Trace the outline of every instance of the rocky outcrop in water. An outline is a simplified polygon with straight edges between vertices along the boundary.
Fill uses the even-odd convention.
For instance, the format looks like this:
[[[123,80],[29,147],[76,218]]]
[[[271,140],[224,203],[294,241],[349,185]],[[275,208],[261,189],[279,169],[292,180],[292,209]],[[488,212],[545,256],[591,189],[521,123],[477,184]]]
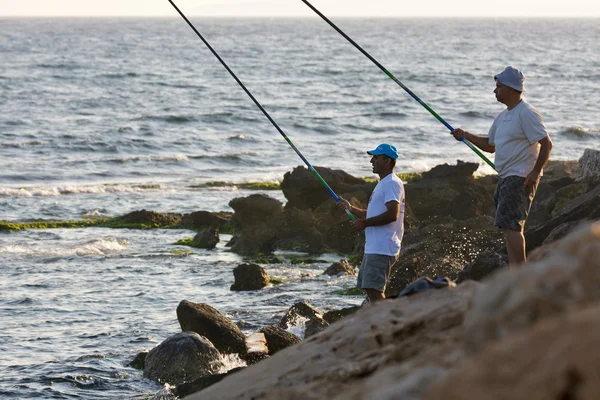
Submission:
[[[334,263],[327,268],[323,273],[324,275],[335,276],[339,274],[357,275],[354,267],[350,265],[346,259],[343,259]]]
[[[291,306],[279,322],[279,326],[283,329],[288,329],[293,326],[301,325],[301,321],[304,322],[305,328],[305,332],[304,337],[306,338],[326,328],[329,324],[323,319],[323,315],[321,311],[313,306],[305,302],[298,302]]]
[[[161,383],[167,383],[175,385],[194,380],[203,376],[214,374],[223,367],[218,350],[214,347],[210,341],[194,332],[183,332],[168,338],[149,352],[145,361],[144,377],[155,380]]]
[[[177,307],[177,315],[182,331],[186,332],[191,331],[205,337],[212,342],[219,351],[224,354],[230,354],[234,353],[241,354],[245,354],[245,337],[238,327],[224,315],[214,308],[206,304],[194,303],[183,299]]]
[[[269,276],[259,264],[248,264],[244,263],[239,265],[233,270],[234,278],[234,282],[231,286],[230,289],[234,291],[239,291],[258,290],[264,288],[269,284],[270,278]]]
[[[303,340],[292,334],[279,326],[275,325],[271,325],[260,329],[259,331],[265,335],[266,340],[269,351],[269,355],[272,355],[283,349],[295,344],[299,343]]]

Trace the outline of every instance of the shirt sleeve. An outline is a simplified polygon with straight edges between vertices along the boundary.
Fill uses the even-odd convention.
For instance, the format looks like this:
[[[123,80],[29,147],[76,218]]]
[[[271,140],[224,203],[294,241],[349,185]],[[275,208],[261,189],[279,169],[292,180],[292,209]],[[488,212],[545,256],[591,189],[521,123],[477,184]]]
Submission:
[[[390,180],[385,187],[384,194],[384,203],[389,203],[387,202],[393,201],[401,203],[400,198],[401,193],[402,189],[400,183],[394,180]]]
[[[492,124],[489,130],[488,135],[488,144],[492,146],[495,146],[495,141],[496,125],[497,117]]]
[[[533,144],[548,136],[541,114],[537,110],[532,107],[527,107],[522,111],[520,115],[522,128],[530,144]]]

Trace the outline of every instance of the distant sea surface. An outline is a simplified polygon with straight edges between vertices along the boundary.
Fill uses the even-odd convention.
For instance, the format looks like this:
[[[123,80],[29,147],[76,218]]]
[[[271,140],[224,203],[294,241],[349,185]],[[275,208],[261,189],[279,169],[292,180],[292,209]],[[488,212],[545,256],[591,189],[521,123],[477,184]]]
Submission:
[[[256,192],[235,186],[244,182],[274,182],[303,162],[182,19],[88,19],[0,18],[0,220],[76,219],[114,216],[141,209],[169,212],[230,211],[229,200]],[[178,330],[174,309],[183,298],[216,306],[250,332],[275,321],[294,301],[307,300],[326,310],[361,303],[359,297],[341,296],[338,291],[352,286],[353,277],[325,278],[319,272],[342,255],[325,254],[321,264],[267,266],[267,272],[284,278],[284,284],[253,293],[231,293],[232,270],[242,259],[225,250],[226,234],[216,251],[175,252],[172,242],[192,235],[189,231],[138,231],[91,229],[0,233],[0,399],[83,399],[148,398],[162,387],[142,378],[141,372],[126,366],[138,351],[151,348]],[[386,141],[400,149],[397,172],[424,171],[436,165],[461,160],[481,163],[480,174],[493,173],[467,146],[454,140],[444,126],[323,21],[315,19],[190,19],[313,166],[341,169],[358,176],[372,176],[367,151]],[[495,101],[493,76],[512,64],[526,75],[526,99],[541,112],[554,142],[553,159],[578,159],[586,148],[600,148],[600,21],[596,19],[334,19],[338,25],[451,125],[484,135],[503,106]],[[285,202],[280,191],[263,192]]]

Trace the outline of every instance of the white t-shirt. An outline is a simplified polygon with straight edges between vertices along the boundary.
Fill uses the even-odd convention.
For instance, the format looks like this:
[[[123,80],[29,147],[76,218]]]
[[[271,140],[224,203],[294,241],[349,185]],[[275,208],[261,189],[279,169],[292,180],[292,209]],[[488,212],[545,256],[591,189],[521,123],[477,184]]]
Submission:
[[[511,110],[506,109],[495,119],[489,131],[488,140],[489,144],[495,146],[495,164],[498,175],[502,178],[509,176],[515,176],[526,177],[533,169],[538,158],[540,146],[539,141],[548,135],[540,113],[523,99],[516,107]]]
[[[400,203],[400,213],[397,220],[389,224],[378,226],[370,226],[366,228],[365,233],[366,238],[365,247],[365,254],[375,254],[392,256],[396,256],[400,250],[403,233],[403,226],[405,207],[405,194],[402,182],[393,172],[385,177],[378,183],[370,197],[366,217],[369,218],[379,215],[387,211],[386,203],[393,201]]]

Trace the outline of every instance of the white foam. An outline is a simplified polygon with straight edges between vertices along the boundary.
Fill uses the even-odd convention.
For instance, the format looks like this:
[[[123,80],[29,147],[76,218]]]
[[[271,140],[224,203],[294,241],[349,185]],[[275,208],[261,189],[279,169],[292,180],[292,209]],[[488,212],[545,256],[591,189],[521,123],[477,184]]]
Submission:
[[[177,154],[173,155],[156,157],[151,157],[150,160],[153,161],[187,161],[189,160],[187,156],[182,154]]]
[[[224,366],[219,369],[218,373],[225,373],[232,369],[239,367],[246,367],[247,363],[240,358],[238,354],[227,354],[225,355],[221,355],[221,361]]]
[[[120,240],[112,238],[98,239],[68,247],[42,247],[39,242],[29,244],[6,245],[0,247],[0,254],[17,254],[33,256],[48,257],[58,257],[75,256],[82,257],[92,255],[107,255],[113,253],[117,253],[125,250],[129,242],[125,240]]]
[[[118,184],[116,185],[81,185],[83,186],[72,185],[52,187],[32,187],[10,188],[0,188],[0,197],[42,197],[57,196],[73,194],[91,194],[114,193],[121,193],[140,192],[165,190],[164,185],[126,185]]]

